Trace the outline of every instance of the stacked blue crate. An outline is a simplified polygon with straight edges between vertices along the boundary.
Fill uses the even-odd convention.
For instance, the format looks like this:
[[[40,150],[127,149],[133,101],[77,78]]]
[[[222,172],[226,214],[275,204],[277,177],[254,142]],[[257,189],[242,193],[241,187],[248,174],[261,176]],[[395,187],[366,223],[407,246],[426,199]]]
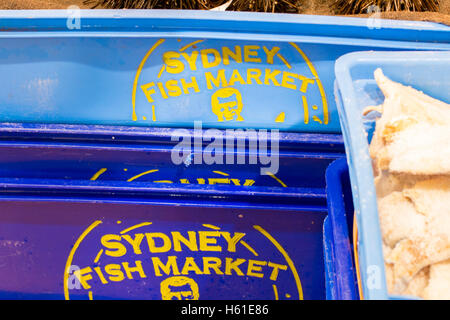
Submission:
[[[337,109],[333,98],[334,64],[338,57],[349,52],[364,50],[449,50],[448,28],[432,23],[382,21],[382,27],[368,25],[368,20],[289,15],[205,12],[139,11],[87,11],[69,17],[66,11],[0,11],[1,27],[0,71],[7,76],[0,80],[0,208],[0,239],[5,256],[2,266],[0,291],[3,298],[98,299],[321,299],[327,298],[323,248],[323,224],[328,212],[324,173],[330,163],[345,155]],[[243,140],[244,147],[219,148],[221,142]],[[206,152],[213,161],[202,159]],[[337,294],[328,298],[345,298]]]

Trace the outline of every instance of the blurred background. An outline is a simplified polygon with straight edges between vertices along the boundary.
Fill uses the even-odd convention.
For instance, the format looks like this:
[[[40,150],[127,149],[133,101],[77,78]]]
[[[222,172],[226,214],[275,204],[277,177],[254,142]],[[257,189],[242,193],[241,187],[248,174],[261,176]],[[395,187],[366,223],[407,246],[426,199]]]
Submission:
[[[208,10],[219,7],[228,11],[248,11],[328,15],[335,15],[368,16],[379,11],[380,18],[411,20],[434,21],[450,25],[450,0],[230,0],[103,0],[0,0],[0,9],[65,9],[71,5],[75,5],[83,9],[95,8],[100,9],[185,9]]]

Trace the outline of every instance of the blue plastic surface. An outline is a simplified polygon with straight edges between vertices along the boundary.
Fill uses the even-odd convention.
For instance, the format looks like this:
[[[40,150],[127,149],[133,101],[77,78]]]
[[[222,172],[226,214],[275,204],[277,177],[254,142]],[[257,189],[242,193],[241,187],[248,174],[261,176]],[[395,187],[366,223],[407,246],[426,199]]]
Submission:
[[[201,150],[194,146],[180,156],[175,147],[178,142],[169,139],[176,130],[172,129],[157,130],[151,129],[130,129],[123,131],[113,128],[102,137],[100,128],[89,128],[82,131],[80,127],[74,126],[68,130],[67,126],[57,128],[53,131],[47,132],[40,126],[34,131],[27,131],[22,127],[9,129],[5,126],[0,129],[1,133],[0,144],[0,177],[11,178],[84,180],[128,182],[130,186],[137,182],[171,183],[187,185],[192,184],[202,185],[221,184],[252,187],[256,186],[325,188],[324,172],[330,163],[344,154],[342,137],[330,134],[318,135],[297,133],[281,135],[277,155],[270,144],[267,151],[272,153],[270,163],[263,162],[261,150],[258,152],[249,150],[250,135],[241,147],[235,139],[233,148],[225,147],[221,150],[215,150],[216,163],[209,163],[205,159],[208,154],[204,148],[203,161],[196,162]],[[194,139],[195,133],[186,131],[185,138]],[[173,155],[182,157],[180,162],[174,163]],[[229,164],[231,156],[235,164]],[[263,153],[266,158],[270,153]]]
[[[192,290],[190,298],[209,299],[325,299],[323,247],[323,220],[327,213],[324,185],[324,171],[329,162],[343,155],[342,136],[332,134],[280,133],[280,171],[276,175],[287,187],[270,177],[259,176],[260,165],[185,165],[176,166],[171,162],[170,153],[176,142],[171,141],[174,129],[164,128],[138,128],[28,124],[4,124],[0,129],[0,160],[3,164],[0,175],[0,227],[0,251],[6,255],[0,268],[0,299],[147,299],[178,298]],[[172,240],[171,248],[166,252],[150,252],[147,234],[158,236],[156,246],[161,246],[165,234]],[[79,266],[89,286],[79,285],[72,271],[64,278],[67,265]],[[256,181],[252,186],[219,183],[209,184],[209,178],[234,179],[243,184],[250,176]],[[116,249],[105,246],[118,246],[118,237],[127,247],[127,253],[119,257],[113,256]],[[228,247],[226,235],[238,235],[245,233],[241,241]],[[155,168],[160,170],[127,182],[133,176]],[[108,169],[91,181],[92,175],[100,167]],[[135,252],[129,241],[140,241],[139,251]],[[166,279],[177,293],[167,294]],[[174,234],[186,240],[175,247]],[[185,136],[195,136],[194,131],[186,129]],[[166,273],[162,265],[168,263],[172,269]],[[208,184],[198,184],[200,175]],[[190,184],[180,183],[183,178],[189,178]],[[136,268],[131,272],[129,277],[125,268]],[[168,176],[176,183],[167,183]],[[114,239],[106,241],[103,235]],[[156,184],[156,178],[163,180]]]
[[[374,120],[364,119],[361,114],[362,109],[369,105],[377,105],[383,101],[383,95],[376,85],[373,74],[374,70],[380,66],[386,76],[395,81],[414,87],[435,98],[450,104],[450,52],[362,52],[346,55],[337,60],[335,69],[336,75],[336,97],[349,164],[349,170],[358,228],[358,252],[364,299],[388,299],[386,284],[382,248],[382,242],[378,217],[376,196],[371,161],[368,149],[368,141],[371,137],[370,133],[374,126]]]
[[[340,132],[338,116],[333,98],[334,64],[338,57],[349,52],[365,50],[450,50],[448,27],[433,23],[361,19],[277,14],[260,14],[227,12],[136,10],[111,11],[105,10],[82,10],[78,11],[0,11],[1,28],[0,33],[0,73],[9,75],[0,80],[0,113],[2,122],[20,122],[173,127],[194,127],[194,121],[201,121],[204,128],[278,128],[285,131],[320,132]]]
[[[326,300],[336,300],[336,288],[334,268],[334,253],[332,243],[333,242],[328,240],[332,238],[332,229],[331,225],[329,221],[328,215],[324,220],[323,229],[323,237],[324,259],[325,281],[325,292]]]
[[[321,195],[322,203],[313,208],[304,200],[315,195],[296,196],[295,201],[288,205],[275,202],[276,196],[269,191],[266,199],[250,196],[249,192],[242,193],[240,199],[219,192],[229,186],[209,186],[202,188],[203,194],[188,192],[194,185],[176,189],[172,186],[155,188],[141,193],[109,183],[106,187],[79,186],[42,182],[35,183],[20,179],[0,180],[0,243],[3,256],[0,268],[0,298],[19,299],[188,299],[269,299],[280,300],[325,299],[322,223],[326,215],[325,196]],[[79,270],[81,277],[79,282],[73,272]]]
[[[327,300],[358,300],[359,298],[354,260],[352,232],[353,218],[353,209],[352,198],[348,173],[347,160],[343,157],[333,162],[328,168],[326,172],[326,185],[328,216],[324,223],[324,246],[325,268]]]

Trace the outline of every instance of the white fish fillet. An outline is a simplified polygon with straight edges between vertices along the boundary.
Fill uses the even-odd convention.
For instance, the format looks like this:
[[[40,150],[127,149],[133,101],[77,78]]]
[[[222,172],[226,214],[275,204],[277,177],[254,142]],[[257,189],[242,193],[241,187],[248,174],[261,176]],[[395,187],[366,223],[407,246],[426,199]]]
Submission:
[[[392,193],[378,201],[378,210],[383,241],[391,248],[395,246],[398,241],[411,237],[419,236],[425,233],[425,217],[417,212],[413,203],[409,200],[400,192],[392,192]]]
[[[376,170],[388,170],[399,173],[426,174],[450,174],[450,162],[448,158],[450,154],[450,146],[448,142],[450,137],[450,105],[430,97],[413,88],[405,86],[390,80],[382,73],[381,69],[377,69],[374,74],[378,85],[385,96],[385,102],[376,108],[382,112],[381,117],[377,120],[376,127],[370,147],[370,155],[374,160]],[[375,107],[369,107],[369,111]]]
[[[369,150],[372,158],[378,202],[378,209],[383,242],[383,249],[388,290],[393,294],[413,295],[427,299],[450,299],[450,105],[430,97],[415,89],[392,81],[383,75],[382,70],[378,69],[374,73],[376,82],[386,98],[382,105],[367,107],[363,114],[373,111],[381,112],[381,117],[377,119],[376,126]]]
[[[429,284],[430,274],[430,267],[426,267],[419,271],[410,282],[407,287],[405,291],[401,292],[401,294],[411,296],[416,296],[422,298],[426,298],[425,292],[424,292]]]
[[[448,260],[443,262],[435,264],[430,267],[428,286],[424,289],[423,296],[424,299],[435,300],[450,300],[450,260]]]

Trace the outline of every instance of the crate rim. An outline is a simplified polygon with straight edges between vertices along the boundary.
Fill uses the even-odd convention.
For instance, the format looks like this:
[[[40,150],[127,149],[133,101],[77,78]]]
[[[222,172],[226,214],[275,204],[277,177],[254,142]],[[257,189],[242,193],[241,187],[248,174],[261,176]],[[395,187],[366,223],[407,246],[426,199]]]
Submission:
[[[354,44],[358,38],[358,45],[365,43],[386,47],[391,46],[410,46],[413,41],[418,48],[436,48],[437,43],[446,49],[450,43],[448,35],[450,27],[443,24],[432,22],[380,19],[381,26],[376,28],[369,27],[368,18],[275,13],[233,12],[221,12],[202,10],[146,10],[80,9],[79,13],[82,23],[82,30],[69,30],[66,26],[69,10],[0,10],[0,18],[3,22],[3,26],[0,30],[0,37],[29,37],[30,32],[35,37],[99,36],[157,37],[196,37],[226,39],[255,40],[301,41]]]

